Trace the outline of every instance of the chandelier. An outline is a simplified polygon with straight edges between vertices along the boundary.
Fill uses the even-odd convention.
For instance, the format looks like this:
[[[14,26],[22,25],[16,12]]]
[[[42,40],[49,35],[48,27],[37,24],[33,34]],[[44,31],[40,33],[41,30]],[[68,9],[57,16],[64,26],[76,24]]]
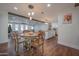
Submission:
[[[28,7],[30,10],[28,13],[29,19],[32,20],[32,16],[34,15],[34,12],[31,10],[35,7],[32,5],[28,5]]]

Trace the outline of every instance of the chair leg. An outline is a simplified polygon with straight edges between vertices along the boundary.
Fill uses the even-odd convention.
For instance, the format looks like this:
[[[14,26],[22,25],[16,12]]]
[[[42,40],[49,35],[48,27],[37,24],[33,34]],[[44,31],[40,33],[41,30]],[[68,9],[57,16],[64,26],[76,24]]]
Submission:
[[[44,54],[44,46],[42,46],[42,57]]]

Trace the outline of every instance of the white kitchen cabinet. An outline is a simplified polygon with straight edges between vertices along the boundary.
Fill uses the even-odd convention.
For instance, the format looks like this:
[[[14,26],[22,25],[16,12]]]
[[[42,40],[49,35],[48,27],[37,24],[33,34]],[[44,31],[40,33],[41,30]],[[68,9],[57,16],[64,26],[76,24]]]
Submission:
[[[55,36],[55,34],[54,30],[48,30],[50,31],[46,31],[45,34],[45,39],[48,39],[54,36]]]

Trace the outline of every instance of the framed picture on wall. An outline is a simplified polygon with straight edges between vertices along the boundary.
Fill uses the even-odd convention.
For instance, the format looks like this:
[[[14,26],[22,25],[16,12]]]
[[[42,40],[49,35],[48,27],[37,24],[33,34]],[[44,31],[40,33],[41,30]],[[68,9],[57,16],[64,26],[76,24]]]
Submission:
[[[72,14],[71,13],[69,14],[65,14],[64,17],[64,24],[71,24],[72,22]]]

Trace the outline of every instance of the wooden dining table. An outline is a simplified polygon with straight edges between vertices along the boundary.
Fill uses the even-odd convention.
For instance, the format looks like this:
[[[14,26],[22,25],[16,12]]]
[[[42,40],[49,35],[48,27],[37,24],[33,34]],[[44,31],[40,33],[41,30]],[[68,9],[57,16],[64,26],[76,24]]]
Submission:
[[[24,53],[24,51],[26,50],[27,52],[30,51],[30,53],[31,53],[31,51],[34,51],[34,49],[38,49],[38,47],[40,46],[40,42],[42,46],[44,45],[42,44],[44,40],[42,40],[43,39],[40,35],[41,32],[25,32],[25,33],[16,33],[17,35],[15,35],[16,38],[14,40],[15,41],[15,52],[16,52],[16,55],[20,55],[21,53],[20,52],[22,51],[22,53]],[[20,44],[23,44],[20,46]],[[20,49],[23,49],[20,51]],[[30,54],[30,55],[33,55],[33,54]],[[21,46],[22,48],[20,48]],[[42,36],[44,36],[42,35]],[[41,40],[42,40],[42,41]],[[26,49],[25,48],[26,48]],[[25,50],[24,49],[25,49]]]
[[[39,33],[36,33],[36,32],[27,32],[27,33],[22,33],[22,34],[19,34],[19,36],[24,39],[24,43],[25,43],[24,46],[26,48],[27,47],[27,50],[31,51],[31,44],[33,39],[36,39],[36,37],[38,37],[38,35]],[[28,47],[27,46],[28,46]]]

